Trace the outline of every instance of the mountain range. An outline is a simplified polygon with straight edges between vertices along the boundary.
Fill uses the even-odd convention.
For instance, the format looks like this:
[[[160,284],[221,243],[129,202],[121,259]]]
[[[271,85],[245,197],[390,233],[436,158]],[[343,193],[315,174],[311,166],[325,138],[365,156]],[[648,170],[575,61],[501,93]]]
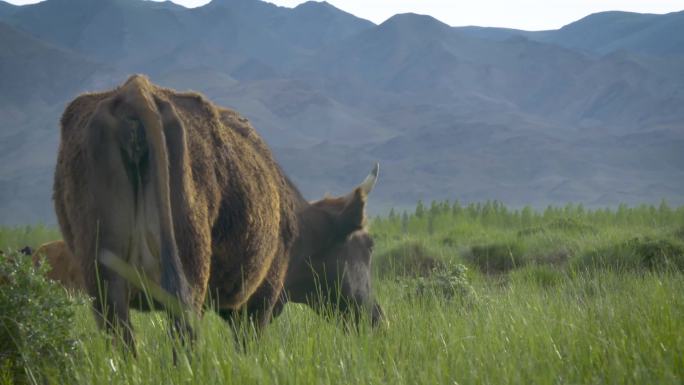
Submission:
[[[496,199],[513,206],[559,204],[577,201],[589,206],[652,203],[665,199],[676,205],[684,202],[684,11],[662,15],[613,12],[594,14],[556,30],[534,32],[499,28],[451,27],[428,15],[398,14],[378,26],[322,2],[308,2],[291,9],[256,0],[214,0],[203,7],[187,9],[173,3],[138,0],[49,0],[33,5],[17,6],[0,2],[0,224],[55,223],[50,195],[59,136],[59,117],[66,104],[81,92],[107,89],[123,82],[131,73],[145,73],[158,84],[182,90],[196,90],[246,116],[268,142],[282,165],[308,198],[345,192],[362,179],[375,161],[381,162],[382,176],[370,204],[374,213],[413,206],[418,200],[457,199],[463,202]]]

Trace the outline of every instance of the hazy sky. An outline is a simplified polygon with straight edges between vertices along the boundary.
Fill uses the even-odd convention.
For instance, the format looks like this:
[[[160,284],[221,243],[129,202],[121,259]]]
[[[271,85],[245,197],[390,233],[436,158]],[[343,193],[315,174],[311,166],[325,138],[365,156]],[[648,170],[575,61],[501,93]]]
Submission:
[[[453,26],[472,25],[506,27],[530,30],[555,29],[592,13],[610,10],[618,10],[647,13],[663,13],[684,10],[684,0],[474,0],[328,0],[328,2],[343,10],[378,23],[397,13],[411,12],[431,15]],[[172,0],[176,3],[189,7],[194,7],[206,4],[210,0]],[[292,7],[305,1],[299,0],[270,0],[269,2],[284,6]],[[15,4],[36,3],[36,0],[9,0]]]

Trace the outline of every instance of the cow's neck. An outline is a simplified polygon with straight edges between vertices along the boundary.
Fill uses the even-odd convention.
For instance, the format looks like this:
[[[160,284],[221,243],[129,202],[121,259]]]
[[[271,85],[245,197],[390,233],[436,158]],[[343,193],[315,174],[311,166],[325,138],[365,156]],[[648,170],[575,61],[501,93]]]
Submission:
[[[299,208],[297,216],[298,234],[293,245],[284,286],[285,297],[287,301],[298,302],[305,302],[308,295],[316,292],[316,285],[313,272],[322,261],[317,261],[315,256],[331,242],[329,224],[321,212],[307,202],[303,202]]]

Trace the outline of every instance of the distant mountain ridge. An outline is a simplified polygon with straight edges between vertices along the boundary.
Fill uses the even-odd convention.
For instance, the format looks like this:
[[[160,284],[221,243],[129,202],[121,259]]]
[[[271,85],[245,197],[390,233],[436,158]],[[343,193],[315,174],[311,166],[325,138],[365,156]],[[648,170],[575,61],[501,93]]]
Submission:
[[[617,11],[608,11],[590,15],[556,30],[530,32],[521,30],[501,28],[459,27],[458,29],[478,37],[499,40],[504,40],[513,36],[523,36],[529,39],[556,44],[568,48],[599,54],[606,54],[622,50],[643,54],[660,55],[684,55],[684,37],[682,33],[684,29],[684,11],[670,13],[662,15],[637,13]]]
[[[684,205],[684,30],[684,12],[650,16],[616,11],[591,15],[558,30],[535,32],[475,27],[451,27],[428,15],[398,14],[378,26],[324,3],[308,2],[291,9],[256,0],[215,0],[205,6],[189,9],[170,3],[135,0],[48,0],[34,5],[14,6],[0,1],[0,150],[0,223],[54,222],[50,191],[59,136],[58,121],[65,104],[80,92],[106,89],[121,83],[131,73],[143,72],[163,86],[201,91],[218,104],[228,106],[247,116],[269,143],[285,168],[309,198],[345,190],[376,161],[382,162],[383,174],[371,202],[374,212],[412,206],[419,199],[499,200],[511,205],[581,202],[587,205],[656,202],[662,198]]]

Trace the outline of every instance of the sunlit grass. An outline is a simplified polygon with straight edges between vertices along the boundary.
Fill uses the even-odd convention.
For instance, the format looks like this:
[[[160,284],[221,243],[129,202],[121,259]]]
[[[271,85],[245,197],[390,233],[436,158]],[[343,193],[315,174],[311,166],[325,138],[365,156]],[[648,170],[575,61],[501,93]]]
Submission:
[[[79,342],[78,353],[71,356],[69,378],[51,378],[48,382],[78,384],[518,384],[681,384],[684,380],[684,267],[684,208],[646,207],[588,211],[580,207],[550,208],[539,214],[527,209],[515,212],[490,204],[465,208],[434,205],[421,213],[373,219],[370,229],[375,239],[375,263],[384,270],[375,272],[374,289],[387,317],[387,324],[373,331],[367,322],[357,331],[348,331],[337,318],[325,318],[303,305],[292,304],[258,337],[248,329],[245,349],[237,345],[232,328],[209,309],[200,321],[198,338],[191,349],[168,337],[168,322],[164,313],[133,313],[137,350],[135,357],[97,328],[88,305],[78,306],[73,330]],[[0,229],[2,248],[51,240],[59,236],[54,229],[41,227],[34,233],[31,228]],[[502,271],[482,272],[471,256],[476,247],[505,255],[511,249],[521,261]],[[446,297],[441,283],[449,284],[449,271],[460,271],[469,295]],[[427,258],[444,263],[440,268],[411,274]],[[418,291],[415,284],[438,277],[447,277]],[[653,267],[647,263],[654,256],[667,262]],[[173,348],[182,353],[175,366],[172,357]]]
[[[81,308],[76,328],[83,331],[82,354],[74,358],[78,383],[141,384],[332,384],[539,383],[640,383],[677,384],[684,378],[684,305],[684,280],[681,275],[619,275],[605,272],[600,274],[565,277],[554,286],[541,285],[533,279],[516,278],[502,285],[483,280],[477,285],[478,301],[468,307],[436,296],[408,297],[401,294],[402,288],[389,281],[379,282],[377,290],[388,316],[389,326],[375,331],[363,327],[359,332],[348,332],[301,305],[292,305],[258,338],[250,338],[245,353],[237,349],[232,331],[220,318],[210,313],[202,320],[198,342],[175,367],[170,353],[174,344],[166,335],[166,321],[161,313],[151,314],[135,313],[134,320],[138,342],[138,357],[134,358],[111,346],[110,339],[96,330],[88,309]]]
[[[53,227],[42,225],[36,225],[32,226],[20,226],[14,227],[4,226],[0,226],[0,250],[6,250],[9,248],[16,250],[18,250],[26,246],[29,246],[34,249],[44,243],[57,239],[61,239],[61,235],[57,227]]]

